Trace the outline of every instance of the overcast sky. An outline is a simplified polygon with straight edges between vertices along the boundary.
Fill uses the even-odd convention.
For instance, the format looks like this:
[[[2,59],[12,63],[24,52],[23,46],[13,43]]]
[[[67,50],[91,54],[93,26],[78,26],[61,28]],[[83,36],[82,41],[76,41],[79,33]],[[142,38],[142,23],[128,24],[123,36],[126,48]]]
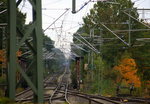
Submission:
[[[86,6],[79,12],[76,14],[72,14],[71,12],[72,4],[72,0],[42,0],[42,18],[43,26],[42,26],[44,30],[49,26],[61,15],[66,11],[66,8],[70,8],[70,10],[69,10],[56,22],[48,29],[46,30],[45,34],[52,38],[51,39],[55,41],[55,47],[57,48],[61,48],[65,53],[69,55],[70,51],[70,42],[72,42],[72,34],[81,26],[83,22],[82,21],[82,17],[86,16],[86,15],[89,11],[90,7],[91,9],[94,3],[90,3]],[[32,10],[30,5],[28,2],[24,2],[18,7],[20,8],[22,12],[27,13],[27,16],[26,23],[28,23],[32,20],[32,16],[30,15],[32,14],[31,10]],[[76,8],[79,9],[84,3],[88,1],[89,0],[77,0],[76,3]],[[26,1],[28,0],[24,0]]]
[[[79,12],[75,14],[72,14],[71,12],[72,4],[72,0],[42,0],[42,15],[43,29],[45,29],[51,24],[61,15],[66,11],[66,8],[70,8],[71,9],[67,12],[56,22],[50,28],[45,31],[46,35],[50,36],[52,40],[55,40],[55,46],[58,47],[64,48],[66,52],[67,51],[70,51],[69,48],[68,47],[70,47],[70,42],[72,42],[72,34],[80,27],[83,22],[82,23],[82,18],[88,13],[90,8],[92,8],[94,3],[92,2],[91,2],[87,5]],[[32,19],[31,14],[31,10],[32,10],[30,5],[27,1],[26,3],[27,0],[23,0],[25,1],[18,7],[23,11],[21,12],[27,13],[27,16],[26,23],[29,23],[31,20]],[[133,0],[131,1],[135,2],[135,6],[139,8],[150,8],[150,0]],[[76,3],[76,8],[78,9],[86,2],[90,0],[76,0],[77,4]],[[68,49],[65,49],[65,48],[66,46]]]

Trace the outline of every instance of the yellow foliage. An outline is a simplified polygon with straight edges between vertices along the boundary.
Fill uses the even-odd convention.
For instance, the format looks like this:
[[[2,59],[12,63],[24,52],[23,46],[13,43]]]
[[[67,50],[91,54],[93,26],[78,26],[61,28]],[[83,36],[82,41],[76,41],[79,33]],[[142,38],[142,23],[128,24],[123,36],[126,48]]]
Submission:
[[[119,65],[114,67],[114,70],[117,70],[120,74],[120,75],[117,79],[117,81],[120,81],[120,79],[124,79],[127,84],[135,83],[134,84],[135,87],[140,87],[141,86],[141,82],[139,77],[137,75],[137,67],[136,69],[137,66],[134,59],[130,58],[125,58],[121,60]]]

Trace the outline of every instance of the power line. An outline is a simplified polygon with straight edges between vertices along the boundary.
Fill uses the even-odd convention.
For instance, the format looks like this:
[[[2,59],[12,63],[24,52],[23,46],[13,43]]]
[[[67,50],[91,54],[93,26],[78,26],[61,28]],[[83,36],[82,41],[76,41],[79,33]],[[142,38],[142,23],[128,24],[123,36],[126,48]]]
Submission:
[[[144,3],[145,0],[143,0],[143,1],[136,5],[136,7],[137,7],[143,3]]]
[[[75,33],[78,35],[89,45],[95,50],[97,50],[95,51],[99,53],[99,51],[90,43],[83,37],[78,33]]]
[[[66,8],[66,11],[62,14],[51,24],[43,31],[45,32],[47,30],[57,21],[66,13],[68,12],[69,8]]]
[[[82,41],[78,38],[76,36],[72,36],[74,37],[79,41],[92,50],[97,53],[100,53],[97,51],[98,50],[92,47],[91,48],[91,44],[90,47],[88,43],[87,45],[86,43]]]
[[[150,26],[140,21],[126,12],[124,10],[123,13],[127,15],[138,22],[149,28],[150,28]]]
[[[141,0],[137,0],[132,3],[135,3],[139,1]]]
[[[66,8],[42,8],[42,10],[66,10]]]
[[[50,5],[58,3],[62,1],[63,0],[56,0],[58,1],[55,0],[55,1],[44,4],[42,5]]]
[[[66,13],[68,12],[69,8],[67,8],[65,12],[62,14],[52,23],[44,30],[44,32],[48,29],[58,20]]]
[[[85,2],[83,6],[82,6],[76,11],[74,12],[76,13],[83,9],[85,6],[91,2],[91,0],[90,0],[86,2]]]
[[[80,26],[80,24],[77,25],[66,30],[64,31],[68,31],[71,30]]]
[[[23,0],[23,4],[20,10],[21,10],[21,12],[24,7],[26,3],[26,0]]]

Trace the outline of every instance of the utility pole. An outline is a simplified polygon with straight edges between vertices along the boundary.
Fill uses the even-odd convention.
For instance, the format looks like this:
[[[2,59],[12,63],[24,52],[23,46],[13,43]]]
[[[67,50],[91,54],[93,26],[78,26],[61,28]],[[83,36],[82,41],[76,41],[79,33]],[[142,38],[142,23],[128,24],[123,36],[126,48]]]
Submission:
[[[128,31],[129,36],[128,40],[129,38],[128,42],[129,41],[128,43],[130,47],[131,45],[131,17],[129,16],[128,24],[129,28],[129,33]],[[129,11],[129,15],[131,15],[131,11]]]
[[[77,84],[77,89],[80,89],[80,60],[81,58],[80,57],[76,57],[76,72]]]
[[[9,49],[8,68],[8,80],[9,98],[13,100],[15,100],[16,88],[16,70],[18,70],[21,74],[22,76],[28,84],[28,85],[32,90],[34,94],[34,102],[43,103],[43,67],[42,48],[43,40],[42,25],[42,21],[41,4],[41,0],[28,0],[32,7],[32,15],[33,19],[31,23],[28,27],[24,32],[20,31],[16,24],[17,22],[17,7],[22,1],[23,0],[18,0],[16,3],[16,0],[8,0],[8,18],[9,24],[8,22],[9,30],[8,28],[9,44]],[[33,54],[33,58],[32,61],[29,66],[30,66],[28,70],[32,70],[33,74],[33,80],[31,80],[17,61],[18,60],[16,54],[16,52],[25,44],[31,50]],[[17,36],[18,34],[21,38],[21,40],[19,42],[19,44],[17,44]],[[32,37],[33,41],[32,42],[28,42],[27,38]]]

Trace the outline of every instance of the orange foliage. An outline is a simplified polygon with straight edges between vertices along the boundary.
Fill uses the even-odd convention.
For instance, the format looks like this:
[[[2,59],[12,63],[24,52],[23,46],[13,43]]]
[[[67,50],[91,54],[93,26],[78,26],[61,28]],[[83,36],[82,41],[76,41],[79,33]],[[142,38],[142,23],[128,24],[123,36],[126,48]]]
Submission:
[[[16,54],[19,58],[22,54],[22,51],[17,51]]]
[[[5,60],[4,55],[5,57],[5,51],[4,50],[0,50],[0,62],[4,62]]]
[[[0,50],[0,61],[2,64],[2,68],[6,68],[6,63],[7,61],[5,57],[6,57],[6,51],[4,50]]]
[[[6,58],[6,50],[0,50],[0,61],[2,64],[2,68],[6,68],[7,59]],[[19,58],[22,54],[22,51],[17,51],[16,54]]]
[[[135,88],[136,87],[140,87],[141,86],[141,82],[139,77],[138,77],[136,73],[137,73],[136,63],[135,63],[134,59],[130,58],[125,58],[121,60],[119,65],[114,67],[115,70],[119,71],[120,75],[117,80],[120,81],[120,79],[125,79],[123,80],[127,83],[125,84],[129,84],[134,83]]]

